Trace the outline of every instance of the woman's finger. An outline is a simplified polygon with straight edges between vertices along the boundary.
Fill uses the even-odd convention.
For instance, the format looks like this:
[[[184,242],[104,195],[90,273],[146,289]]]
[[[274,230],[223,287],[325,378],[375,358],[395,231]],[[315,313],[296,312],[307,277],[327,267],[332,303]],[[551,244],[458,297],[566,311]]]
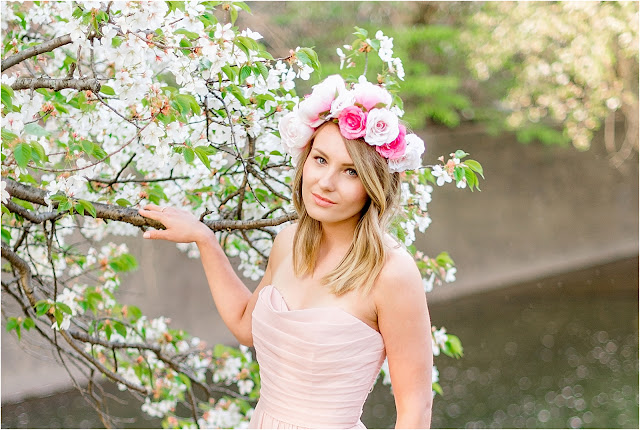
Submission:
[[[152,203],[148,203],[142,208],[146,210],[150,210],[161,211],[162,209],[162,207]]]
[[[148,239],[165,239],[164,234],[165,236],[165,232],[162,230],[148,230],[143,234],[143,238]]]
[[[152,219],[157,220],[159,220],[158,219],[162,212],[160,211],[155,211],[144,209],[139,209],[138,212],[141,216]]]

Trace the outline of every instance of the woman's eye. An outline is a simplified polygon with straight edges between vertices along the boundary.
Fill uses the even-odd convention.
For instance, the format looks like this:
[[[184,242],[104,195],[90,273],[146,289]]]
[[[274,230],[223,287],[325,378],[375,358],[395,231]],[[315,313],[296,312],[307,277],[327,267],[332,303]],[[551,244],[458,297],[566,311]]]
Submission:
[[[326,160],[322,157],[320,156],[316,156],[315,159],[319,164],[326,164]]]
[[[351,169],[347,169],[347,174],[350,176],[358,176],[357,172],[355,171],[357,170]]]

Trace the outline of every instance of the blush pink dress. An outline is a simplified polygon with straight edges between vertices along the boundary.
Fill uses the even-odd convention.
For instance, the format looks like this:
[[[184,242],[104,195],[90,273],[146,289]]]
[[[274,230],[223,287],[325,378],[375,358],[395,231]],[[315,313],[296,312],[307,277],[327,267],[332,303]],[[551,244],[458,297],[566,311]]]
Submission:
[[[251,418],[249,428],[365,428],[360,419],[364,402],[372,388],[386,355],[381,334],[356,317],[337,307],[325,307],[290,310],[280,293],[275,287],[268,285],[261,290],[252,315],[253,340],[261,378],[260,398]]]

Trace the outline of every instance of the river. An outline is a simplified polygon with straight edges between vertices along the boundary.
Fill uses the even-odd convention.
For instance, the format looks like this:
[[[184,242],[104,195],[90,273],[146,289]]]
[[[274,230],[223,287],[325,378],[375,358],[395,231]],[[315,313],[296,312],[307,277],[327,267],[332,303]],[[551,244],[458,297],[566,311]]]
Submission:
[[[634,257],[569,273],[430,305],[433,321],[446,321],[448,331],[460,336],[466,355],[457,360],[443,355],[435,358],[444,395],[434,398],[432,426],[436,428],[638,428],[638,336],[638,258]],[[76,391],[59,392],[46,397],[28,399],[20,403],[2,405],[1,424],[3,428],[102,428],[99,418]],[[395,407],[388,387],[378,383],[367,401],[362,419],[368,428],[392,428],[395,422]],[[105,388],[125,404],[108,399],[109,409],[114,415],[129,418],[120,425],[124,428],[160,428],[160,422],[144,416],[136,400],[106,383]]]

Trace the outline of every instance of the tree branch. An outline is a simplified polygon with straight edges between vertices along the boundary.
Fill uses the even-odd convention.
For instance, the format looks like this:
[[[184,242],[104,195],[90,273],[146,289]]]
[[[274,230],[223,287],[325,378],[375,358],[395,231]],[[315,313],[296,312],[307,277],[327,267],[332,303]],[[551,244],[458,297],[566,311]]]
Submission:
[[[138,227],[152,227],[158,229],[165,229],[164,225],[157,221],[140,216],[136,208],[92,202],[96,212],[96,218],[125,222]],[[293,213],[288,213],[280,217],[268,219],[242,220],[223,220],[217,221],[205,220],[202,222],[214,231],[229,230],[244,230],[275,226],[297,219],[297,214]],[[15,181],[9,178],[3,176],[2,179],[6,184],[6,191],[13,197],[41,205],[46,206],[45,196],[48,195],[46,191],[24,184]],[[31,214],[29,220],[39,219],[37,214]],[[52,207],[57,208],[58,202],[52,201]],[[45,218],[43,215],[42,219],[44,222]],[[22,207],[21,210],[27,210]],[[11,207],[7,206],[10,211]]]
[[[101,86],[100,82],[96,79],[86,78],[81,79],[67,78],[62,79],[40,78],[19,78],[10,86],[14,90],[34,89],[43,88],[48,88],[57,91],[64,89],[75,89],[79,91],[90,90],[95,94],[99,93]]]
[[[72,42],[70,34],[68,34],[53,39],[38,45],[26,49],[3,60],[2,59],[1,72],[27,59],[43,53],[49,52],[61,46],[63,46]]]

